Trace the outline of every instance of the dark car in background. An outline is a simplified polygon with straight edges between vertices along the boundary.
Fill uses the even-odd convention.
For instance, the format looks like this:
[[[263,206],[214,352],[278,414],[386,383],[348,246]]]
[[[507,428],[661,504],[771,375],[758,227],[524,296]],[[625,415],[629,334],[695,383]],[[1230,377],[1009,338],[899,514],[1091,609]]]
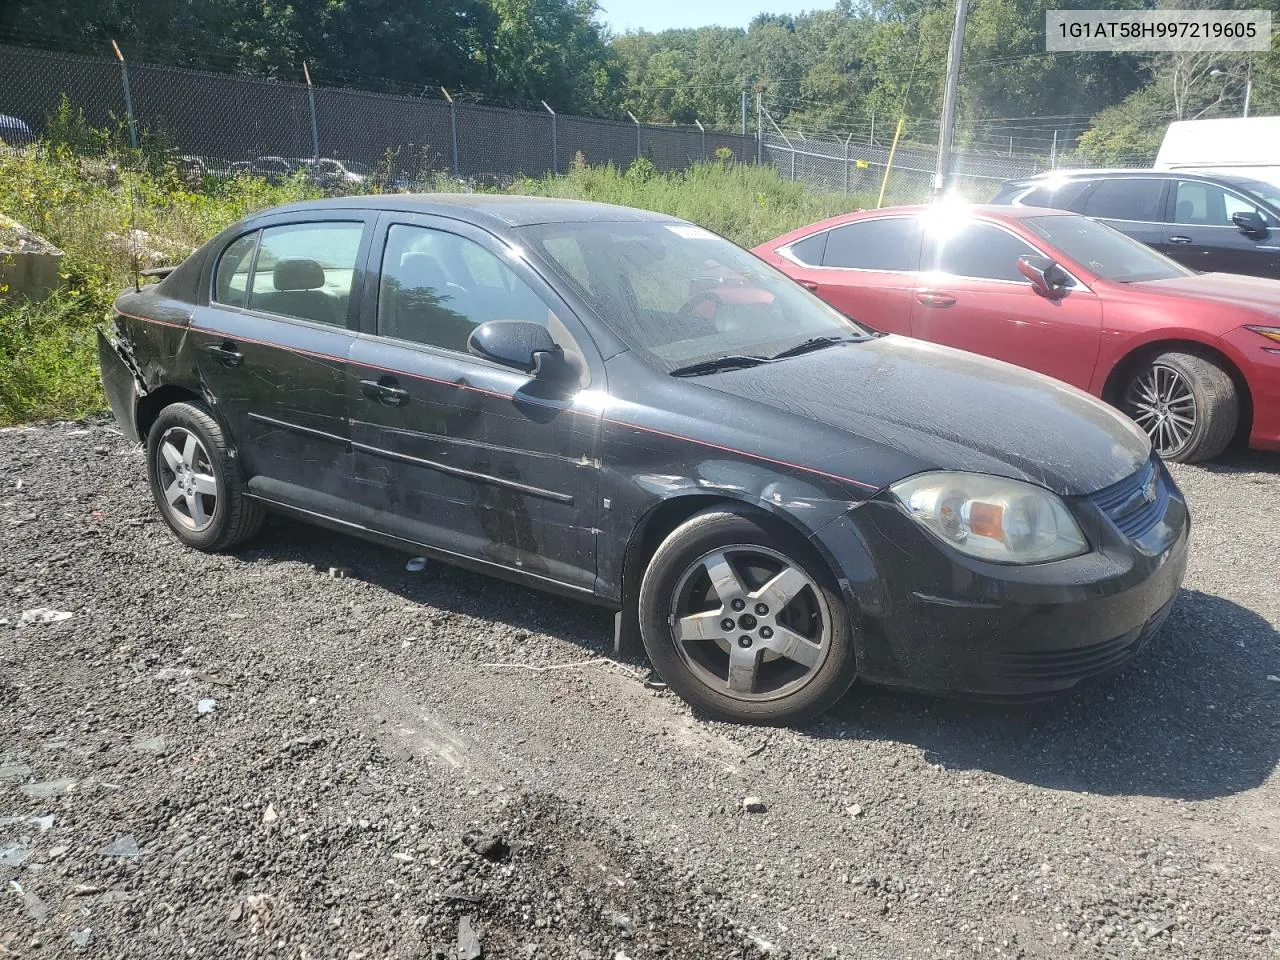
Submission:
[[[1184,499],[1145,435],[1126,418],[1082,392],[1017,367],[921,341],[869,333],[748,252],[701,228],[660,214],[599,204],[500,195],[366,196],[297,204],[252,215],[211,240],[157,285],[121,295],[99,347],[105,391],[125,435],[146,441],[149,479],[159,512],[182,542],[204,550],[230,548],[254,534],[268,509],[615,609],[620,646],[636,634],[672,689],[710,715],[739,721],[792,722],[828,708],[856,679],[980,696],[1041,695],[1066,689],[1131,657],[1163,623],[1184,573],[1189,522]]]
[[[1280,187],[1245,177],[1217,174],[1125,169],[1060,170],[1002,184],[991,203],[1064,209],[1098,219],[1196,271],[1236,273],[1280,279]]]
[[[18,117],[4,114],[0,114],[0,142],[13,146],[24,146],[33,142],[35,137],[29,125]]]

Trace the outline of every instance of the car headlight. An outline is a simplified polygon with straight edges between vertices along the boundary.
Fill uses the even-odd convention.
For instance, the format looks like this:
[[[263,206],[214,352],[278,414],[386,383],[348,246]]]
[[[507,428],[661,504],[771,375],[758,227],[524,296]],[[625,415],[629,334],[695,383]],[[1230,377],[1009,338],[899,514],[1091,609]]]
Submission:
[[[935,472],[912,476],[889,487],[910,516],[956,550],[980,559],[1003,563],[1028,564],[1068,558],[1087,552],[1089,545],[1075,520],[1057,495],[1032,484],[1001,477],[959,472]]]

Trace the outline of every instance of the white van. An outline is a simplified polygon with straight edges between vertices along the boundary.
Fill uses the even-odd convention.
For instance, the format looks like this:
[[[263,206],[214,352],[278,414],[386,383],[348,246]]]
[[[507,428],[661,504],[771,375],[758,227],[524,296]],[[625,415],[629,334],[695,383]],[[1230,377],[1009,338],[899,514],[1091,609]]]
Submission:
[[[1192,170],[1248,177],[1280,186],[1280,117],[1249,117],[1180,121],[1171,123],[1163,139],[1154,167],[1158,170]]]

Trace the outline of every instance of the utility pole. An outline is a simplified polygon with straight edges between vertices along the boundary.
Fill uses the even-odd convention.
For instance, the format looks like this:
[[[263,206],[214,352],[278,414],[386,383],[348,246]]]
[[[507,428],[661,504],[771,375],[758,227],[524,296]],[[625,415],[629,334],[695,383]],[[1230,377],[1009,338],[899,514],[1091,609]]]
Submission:
[[[948,53],[946,81],[933,188],[935,198],[942,194],[950,168],[959,77],[968,4],[968,0],[956,0],[956,13]]]
[[[744,89],[741,96],[741,135],[745,138],[748,134],[748,91]]]
[[[757,128],[757,142],[756,161],[757,165],[761,165],[763,160],[762,156],[763,144],[763,117],[762,92],[758,90],[756,100]]]

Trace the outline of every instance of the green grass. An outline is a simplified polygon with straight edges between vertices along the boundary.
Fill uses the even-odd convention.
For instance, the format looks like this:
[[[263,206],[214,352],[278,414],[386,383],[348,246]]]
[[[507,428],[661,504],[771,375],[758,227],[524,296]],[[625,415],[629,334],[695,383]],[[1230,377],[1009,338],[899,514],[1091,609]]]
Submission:
[[[173,171],[136,155],[121,154],[123,171],[104,159],[86,159],[64,145],[0,152],[0,210],[63,249],[62,292],[40,304],[0,299],[0,426],[46,418],[74,418],[104,407],[96,365],[94,328],[107,318],[114,295],[132,282],[132,258],[124,238],[131,226],[182,247],[195,248],[230,223],[255,210],[319,195],[302,181],[273,186],[259,179],[210,180],[193,192]],[[564,175],[520,180],[505,192],[590,200],[645,208],[688,219],[749,247],[802,225],[873,202],[870,198],[816,193],[779,178],[773,169],[719,162],[701,165],[682,172],[659,174],[646,159],[625,170],[576,164]],[[459,189],[448,179],[438,182],[442,189]]]

